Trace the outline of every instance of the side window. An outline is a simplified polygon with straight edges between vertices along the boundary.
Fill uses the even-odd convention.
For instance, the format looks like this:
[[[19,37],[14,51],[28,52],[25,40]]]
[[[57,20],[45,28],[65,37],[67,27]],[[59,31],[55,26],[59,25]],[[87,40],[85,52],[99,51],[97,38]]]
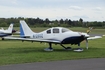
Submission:
[[[64,29],[62,29],[62,33],[66,32],[66,30]]]
[[[58,28],[54,28],[53,31],[53,33],[59,33],[59,29]]]
[[[51,32],[51,30],[47,30],[47,34],[50,34]]]

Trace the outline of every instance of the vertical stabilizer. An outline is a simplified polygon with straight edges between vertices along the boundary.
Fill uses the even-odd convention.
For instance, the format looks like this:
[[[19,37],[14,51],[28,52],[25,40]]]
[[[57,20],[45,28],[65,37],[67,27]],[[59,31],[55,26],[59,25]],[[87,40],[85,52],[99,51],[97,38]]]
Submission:
[[[13,24],[12,22],[6,31],[8,33],[12,33],[13,28]]]
[[[32,36],[34,33],[29,27],[24,20],[20,20],[20,33],[21,37],[23,37]]]

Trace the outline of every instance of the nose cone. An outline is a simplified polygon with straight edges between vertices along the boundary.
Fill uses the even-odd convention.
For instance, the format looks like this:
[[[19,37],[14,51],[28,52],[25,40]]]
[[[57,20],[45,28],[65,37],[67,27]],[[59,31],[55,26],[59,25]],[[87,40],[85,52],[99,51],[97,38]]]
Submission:
[[[91,36],[86,33],[81,33],[84,37],[89,38],[87,37]]]

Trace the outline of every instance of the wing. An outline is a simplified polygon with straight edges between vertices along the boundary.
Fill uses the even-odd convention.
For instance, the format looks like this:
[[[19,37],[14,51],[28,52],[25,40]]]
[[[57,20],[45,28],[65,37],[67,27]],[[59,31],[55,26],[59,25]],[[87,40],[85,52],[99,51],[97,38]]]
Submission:
[[[4,37],[4,39],[9,39],[16,40],[29,41],[35,42],[33,41],[38,42],[45,42],[50,43],[48,42],[53,43],[57,43],[57,44],[61,43],[61,41],[52,39],[50,40],[45,40],[47,39],[43,40],[45,39],[40,39],[28,38],[22,38],[18,37],[8,36],[9,37]]]
[[[102,36],[96,36],[87,38],[88,40],[99,39],[97,38],[102,38]]]

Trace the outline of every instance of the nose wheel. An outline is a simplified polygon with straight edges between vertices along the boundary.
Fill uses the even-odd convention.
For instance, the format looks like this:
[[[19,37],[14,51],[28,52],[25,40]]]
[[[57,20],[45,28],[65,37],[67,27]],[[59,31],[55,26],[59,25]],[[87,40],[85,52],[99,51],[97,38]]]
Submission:
[[[82,52],[83,50],[84,49],[80,48],[80,44],[81,43],[78,44],[79,48],[74,49],[74,51],[78,52]]]
[[[77,48],[73,51],[78,52],[82,52],[84,50],[81,48]]]

